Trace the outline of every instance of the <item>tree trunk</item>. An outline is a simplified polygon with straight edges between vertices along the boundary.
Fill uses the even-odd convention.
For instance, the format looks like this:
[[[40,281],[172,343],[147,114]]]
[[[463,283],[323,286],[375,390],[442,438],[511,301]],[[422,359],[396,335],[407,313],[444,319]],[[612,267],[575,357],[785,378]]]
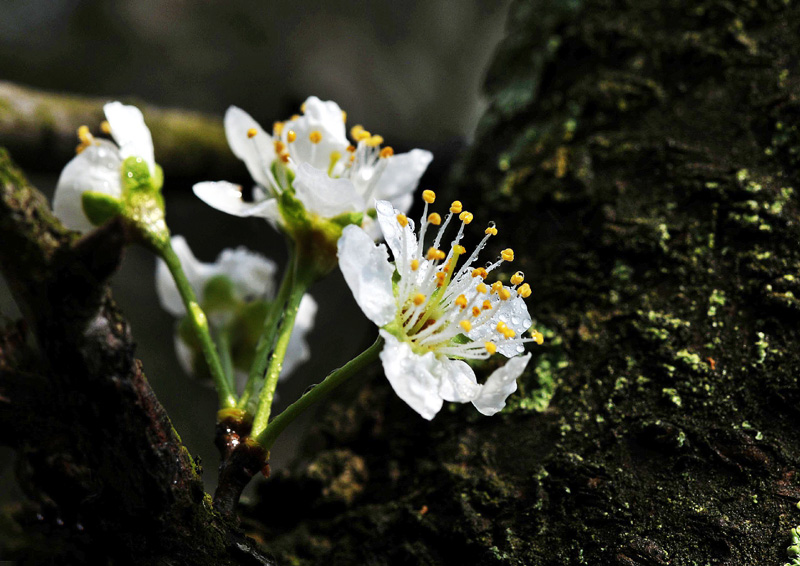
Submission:
[[[511,245],[535,292],[528,305],[545,338],[504,412],[487,419],[468,406],[450,406],[428,424],[395,397],[377,368],[350,398],[325,406],[310,438],[307,463],[261,484],[259,505],[244,510],[244,523],[283,564],[558,565],[664,566],[781,564],[792,526],[800,522],[798,387],[798,236],[798,80],[800,9],[786,0],[698,1],[518,0],[485,85],[491,102],[469,154],[440,198],[460,198],[479,220],[499,222],[498,246]],[[39,521],[19,515],[24,531],[75,562],[100,539],[116,546],[111,562],[259,564],[258,551],[209,509],[196,472],[134,360],[129,335],[102,282],[119,257],[112,237],[70,241],[21,178],[5,173],[0,212],[0,261],[33,325],[36,346],[11,327],[0,347],[0,441],[19,447],[22,484],[47,511]],[[66,259],[82,267],[66,271]]]

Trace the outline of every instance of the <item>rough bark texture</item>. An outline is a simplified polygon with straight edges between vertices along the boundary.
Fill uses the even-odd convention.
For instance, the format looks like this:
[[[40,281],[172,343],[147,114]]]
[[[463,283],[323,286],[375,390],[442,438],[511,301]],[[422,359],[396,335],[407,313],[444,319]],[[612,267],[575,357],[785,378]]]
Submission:
[[[27,319],[0,332],[0,443],[17,449],[17,476],[31,502],[3,519],[0,558],[34,564],[270,564],[250,540],[212,511],[210,498],[205,494],[199,472],[151,389],[133,352],[134,345],[127,325],[111,299],[105,281],[121,259],[125,237],[121,223],[112,223],[80,240],[65,230],[50,212],[46,200],[26,182],[0,148],[0,267]]]
[[[799,8],[780,0],[670,2],[666,1],[519,0],[512,9],[508,30],[485,84],[492,101],[470,155],[441,199],[459,197],[478,219],[499,221],[498,246],[512,244],[534,290],[530,310],[547,337],[506,411],[490,419],[477,416],[471,407],[453,407],[429,424],[397,401],[379,376],[361,390],[358,404],[326,409],[309,463],[290,474],[276,474],[261,490],[266,505],[250,510],[253,521],[264,521],[272,509],[288,510],[263,528],[267,544],[287,564],[480,564],[661,566],[782,564],[785,560],[790,528],[800,520],[795,504],[800,497],[797,372],[800,367],[797,206]]]

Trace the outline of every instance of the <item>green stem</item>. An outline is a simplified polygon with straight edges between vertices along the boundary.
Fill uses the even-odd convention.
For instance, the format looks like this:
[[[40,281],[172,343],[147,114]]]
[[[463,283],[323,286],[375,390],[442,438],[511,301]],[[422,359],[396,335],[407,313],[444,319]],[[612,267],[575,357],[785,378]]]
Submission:
[[[370,347],[342,367],[329,374],[323,382],[317,385],[307,392],[275,418],[261,433],[256,436],[256,440],[265,450],[270,451],[277,438],[285,428],[309,407],[317,401],[326,396],[334,389],[372,362],[377,359],[385,341],[379,336]]]
[[[253,422],[252,433],[254,437],[267,427],[275,391],[279,378],[301,300],[311,282],[311,277],[300,275],[300,269],[296,269],[288,296],[282,323],[279,330],[272,355],[269,360],[264,385],[259,395],[259,401]]]
[[[177,286],[187,312],[187,316],[201,345],[202,351],[218,392],[220,408],[231,408],[236,406],[236,399],[226,377],[215,346],[210,334],[208,321],[183,270],[178,257],[167,239],[164,243],[156,248],[167,266]]]
[[[293,285],[295,267],[296,263],[294,249],[290,247],[289,263],[286,267],[279,291],[272,304],[266,317],[263,330],[256,347],[256,351],[244,390],[238,404],[238,408],[245,410],[253,394],[257,385],[263,378],[267,369],[269,358],[275,339],[275,334],[290,292]]]
[[[228,383],[228,387],[235,392],[235,370],[232,355],[232,349],[230,337],[230,329],[225,327],[215,333],[215,335],[220,357],[220,361]]]

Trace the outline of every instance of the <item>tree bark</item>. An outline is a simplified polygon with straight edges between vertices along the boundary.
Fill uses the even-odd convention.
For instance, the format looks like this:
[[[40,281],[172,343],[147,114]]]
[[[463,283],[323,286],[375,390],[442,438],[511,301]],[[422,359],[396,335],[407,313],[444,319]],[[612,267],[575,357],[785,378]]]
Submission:
[[[265,522],[264,538],[283,563],[486,565],[744,565],[784,563],[790,528],[800,521],[798,476],[798,335],[800,246],[797,220],[799,10],[790,2],[521,0],[513,6],[507,30],[485,83],[491,102],[470,153],[442,198],[460,198],[479,220],[498,221],[497,249],[512,244],[519,259],[509,270],[522,268],[534,289],[529,308],[546,337],[504,413],[485,419],[468,406],[452,407],[428,424],[397,400],[380,375],[360,390],[356,410],[349,401],[325,410],[309,463],[290,474],[277,474],[262,486],[262,501],[293,512],[268,524],[266,507],[251,509],[251,518]]]

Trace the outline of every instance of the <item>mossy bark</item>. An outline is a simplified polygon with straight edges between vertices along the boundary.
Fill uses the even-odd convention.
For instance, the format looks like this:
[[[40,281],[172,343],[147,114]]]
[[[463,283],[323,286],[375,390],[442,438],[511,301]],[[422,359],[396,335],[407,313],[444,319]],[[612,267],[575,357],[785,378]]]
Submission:
[[[460,198],[477,218],[499,222],[498,247],[511,244],[534,290],[529,309],[546,337],[506,411],[483,419],[469,406],[451,407],[429,424],[398,401],[378,374],[361,388],[357,400],[324,409],[308,464],[263,484],[262,505],[249,510],[270,548],[287,564],[566,565],[777,565],[785,561],[790,528],[800,520],[798,415],[800,231],[797,224],[800,6],[779,0],[670,2],[666,1],[518,0],[512,8],[507,31],[485,84],[491,101],[471,151],[441,199]]]

